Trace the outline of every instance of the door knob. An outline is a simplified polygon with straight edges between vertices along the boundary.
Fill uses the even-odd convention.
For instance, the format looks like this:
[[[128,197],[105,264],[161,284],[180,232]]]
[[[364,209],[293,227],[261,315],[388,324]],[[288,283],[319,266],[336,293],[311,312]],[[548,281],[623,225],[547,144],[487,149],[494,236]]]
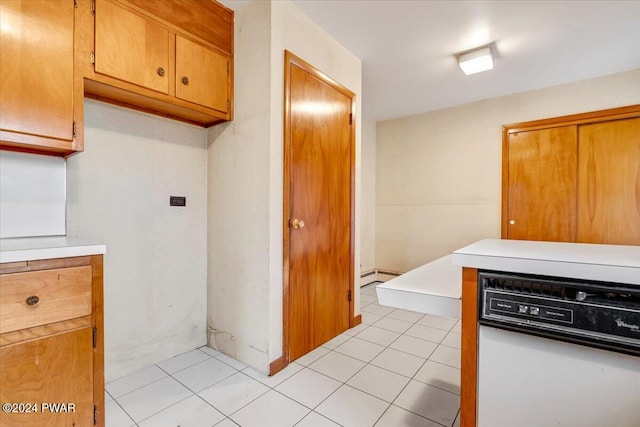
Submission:
[[[511,225],[515,225],[516,221],[515,223],[515,220],[510,220],[509,223]]]
[[[291,227],[294,229],[299,229],[304,228],[305,224],[304,221],[296,218],[291,221]]]
[[[188,85],[189,83],[189,81],[188,76],[187,78],[186,76],[182,78],[182,82],[184,85]]]

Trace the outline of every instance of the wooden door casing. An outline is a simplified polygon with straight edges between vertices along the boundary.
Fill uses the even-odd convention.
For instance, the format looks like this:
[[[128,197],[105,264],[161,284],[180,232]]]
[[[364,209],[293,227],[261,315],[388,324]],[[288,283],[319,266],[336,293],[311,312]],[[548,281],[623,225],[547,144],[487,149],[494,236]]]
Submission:
[[[354,128],[352,121],[354,94],[290,53],[285,51],[285,100],[284,247],[284,351],[285,364],[303,355],[349,328],[353,322],[353,299],[349,298],[353,291],[354,150]],[[294,219],[302,219],[305,224],[304,228],[292,229],[290,221]]]
[[[507,235],[508,239],[529,240],[545,240],[571,242],[576,240],[576,208],[577,186],[576,172],[577,164],[577,134],[576,125],[520,132],[509,135],[508,144],[508,190]]]
[[[97,0],[96,4],[95,33],[95,72],[99,73],[157,91],[164,94],[169,93],[170,69],[169,65],[170,39],[168,30],[162,26],[133,12],[110,0]]]
[[[74,1],[28,0],[1,0],[0,5],[0,13],[3,23],[3,30],[0,39],[0,67],[2,71],[0,82],[0,127],[1,131],[13,132],[66,141],[73,141],[74,99],[74,58],[73,54],[74,42]],[[72,142],[53,144],[71,150]]]
[[[640,245],[640,118],[631,118],[584,125],[579,126],[579,155],[578,180],[579,184],[578,199],[578,242],[629,245]]]
[[[14,413],[0,412],[0,424],[4,427],[42,427],[92,426],[94,422],[92,331],[90,326],[81,329],[35,340],[6,346],[0,348],[0,400],[4,403],[26,403],[38,405],[38,412],[26,413]],[[73,404],[73,410],[68,405],[66,412],[56,412],[42,407],[42,403],[56,403]]]

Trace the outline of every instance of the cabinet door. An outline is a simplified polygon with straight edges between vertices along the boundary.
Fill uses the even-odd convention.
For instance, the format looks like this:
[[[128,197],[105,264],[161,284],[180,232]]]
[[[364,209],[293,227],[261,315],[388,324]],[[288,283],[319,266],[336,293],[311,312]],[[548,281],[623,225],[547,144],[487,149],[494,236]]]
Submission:
[[[97,0],[96,4],[95,27],[95,71],[99,73],[163,93],[168,94],[169,56],[169,32],[163,27],[132,12],[109,0]]]
[[[577,134],[576,125],[556,128],[528,131],[510,135],[508,143],[508,198],[507,219],[507,238],[512,239],[574,242],[576,237],[576,208],[577,186],[576,178],[577,158]]]
[[[579,151],[578,242],[632,245],[640,245],[640,118],[627,119],[579,126]]]
[[[2,30],[0,38],[0,67],[2,75],[0,82],[0,130],[71,141],[73,137],[73,58],[74,2],[70,0],[1,0],[0,5],[0,16],[2,20]]]
[[[93,404],[92,327],[86,327],[78,330],[22,343],[10,345],[0,348],[0,403],[25,403],[37,405],[37,412],[25,413],[0,412],[0,426],[5,427],[52,427],[89,426],[93,425]],[[43,404],[66,404],[56,406],[43,406]]]
[[[176,40],[176,96],[181,99],[224,112],[228,112],[229,108],[228,100],[229,86],[229,58],[205,47],[177,35]]]

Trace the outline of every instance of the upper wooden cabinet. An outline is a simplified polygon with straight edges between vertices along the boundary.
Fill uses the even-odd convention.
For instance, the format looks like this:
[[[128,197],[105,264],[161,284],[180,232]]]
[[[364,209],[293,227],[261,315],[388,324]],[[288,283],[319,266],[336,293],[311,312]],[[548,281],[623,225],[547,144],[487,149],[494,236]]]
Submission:
[[[95,72],[99,73],[151,89],[165,94],[169,94],[169,59],[170,35],[167,29],[153,21],[118,6],[115,2],[98,0],[96,4],[95,25]]]
[[[181,99],[226,113],[230,107],[230,102],[228,94],[229,84],[227,76],[230,66],[229,58],[203,46],[178,35],[176,35],[176,96]]]
[[[37,152],[48,152],[66,156],[82,148],[82,139],[75,140],[74,123],[81,121],[82,91],[74,91],[74,0],[1,0],[0,5],[0,15],[2,19],[2,29],[0,37],[0,68],[2,77],[0,81],[0,148],[22,148]]]
[[[503,132],[503,173],[502,238],[513,239],[636,245],[640,245],[640,105],[616,109],[505,126]]]
[[[208,126],[232,119],[233,103],[233,11],[212,0],[0,0],[1,30],[0,38],[0,148],[66,156],[82,150],[84,133],[83,100],[84,96],[203,126]]]
[[[94,62],[94,67],[86,70],[85,92],[87,96],[205,126],[231,119],[232,79],[232,53],[233,13],[212,0],[199,1],[195,0],[140,1],[134,0],[96,0],[93,19],[95,37],[90,55]]]

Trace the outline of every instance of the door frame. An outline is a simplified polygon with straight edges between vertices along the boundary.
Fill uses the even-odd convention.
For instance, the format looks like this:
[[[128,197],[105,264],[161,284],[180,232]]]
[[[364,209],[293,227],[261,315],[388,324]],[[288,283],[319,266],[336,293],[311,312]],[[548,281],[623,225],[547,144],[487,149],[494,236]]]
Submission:
[[[289,326],[290,302],[289,271],[290,265],[290,229],[289,225],[291,204],[290,203],[291,151],[292,145],[291,136],[291,67],[298,67],[348,97],[351,102],[351,113],[352,121],[350,137],[350,236],[349,273],[349,288],[351,292],[351,298],[349,302],[349,328],[361,323],[354,316],[354,306],[355,296],[354,292],[355,232],[355,130],[355,93],[340,84],[305,61],[285,49],[284,62],[284,132],[283,165],[284,170],[283,183],[283,356],[270,365],[270,375],[274,374],[289,364],[290,324]]]

